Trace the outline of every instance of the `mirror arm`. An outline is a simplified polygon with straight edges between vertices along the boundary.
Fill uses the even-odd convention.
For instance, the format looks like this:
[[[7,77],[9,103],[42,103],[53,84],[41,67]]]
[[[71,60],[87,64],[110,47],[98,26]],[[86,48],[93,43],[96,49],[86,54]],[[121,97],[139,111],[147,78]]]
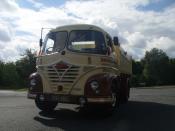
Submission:
[[[40,48],[42,46],[43,42],[43,30],[46,29],[54,29],[52,28],[43,28],[42,26],[41,31],[40,36],[41,34],[40,41]]]

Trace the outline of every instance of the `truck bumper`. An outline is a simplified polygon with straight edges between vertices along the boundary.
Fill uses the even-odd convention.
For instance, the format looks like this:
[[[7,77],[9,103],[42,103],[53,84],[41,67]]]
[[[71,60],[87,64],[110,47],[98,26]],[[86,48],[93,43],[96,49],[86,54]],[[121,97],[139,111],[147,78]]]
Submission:
[[[48,94],[34,93],[36,94],[32,93],[28,93],[27,97],[30,99],[37,99],[35,98],[39,97],[39,99],[49,101],[57,101],[61,103],[77,104],[83,107],[83,106],[88,105],[92,105],[96,104],[94,105],[111,104],[112,102],[112,98],[110,96],[106,97],[90,98],[88,98],[84,96],[67,95],[55,94]]]
[[[37,94],[29,93],[27,94],[27,98],[31,99],[35,99],[37,96]]]
[[[90,103],[112,103],[112,98],[87,98],[87,102]]]

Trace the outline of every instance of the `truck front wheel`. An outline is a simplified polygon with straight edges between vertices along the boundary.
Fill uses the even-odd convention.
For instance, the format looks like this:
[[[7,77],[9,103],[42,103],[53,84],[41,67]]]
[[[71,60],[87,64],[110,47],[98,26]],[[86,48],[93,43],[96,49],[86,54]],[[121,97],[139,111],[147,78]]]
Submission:
[[[111,98],[112,96],[112,102],[111,106],[113,110],[114,110],[119,107],[119,92],[120,94],[119,89],[119,85],[118,87],[117,82],[113,82],[111,87],[112,91]]]
[[[35,100],[35,103],[37,107],[41,110],[45,112],[50,112],[54,110],[58,103],[57,101],[50,101],[40,100],[38,96]]]

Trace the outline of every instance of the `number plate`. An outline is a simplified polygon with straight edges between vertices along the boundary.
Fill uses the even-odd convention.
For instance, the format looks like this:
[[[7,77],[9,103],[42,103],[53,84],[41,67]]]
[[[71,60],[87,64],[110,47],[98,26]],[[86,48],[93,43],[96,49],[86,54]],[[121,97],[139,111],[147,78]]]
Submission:
[[[59,102],[70,102],[70,98],[65,96],[60,96],[59,98]]]
[[[59,101],[59,96],[53,95],[52,98],[52,100],[57,101]]]
[[[60,102],[64,102],[62,103],[66,102],[70,102],[71,101],[70,97],[66,96],[53,95],[52,97],[52,101],[53,100]]]

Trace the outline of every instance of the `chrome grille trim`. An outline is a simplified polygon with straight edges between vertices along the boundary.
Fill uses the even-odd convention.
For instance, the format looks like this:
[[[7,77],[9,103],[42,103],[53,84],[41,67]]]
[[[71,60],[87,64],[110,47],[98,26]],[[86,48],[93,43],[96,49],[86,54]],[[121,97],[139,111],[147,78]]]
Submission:
[[[63,83],[70,83],[68,84],[74,83],[74,82],[77,78],[79,74],[80,68],[79,66],[72,65],[68,64],[68,68],[66,69],[58,69],[54,66],[57,64],[55,64],[50,66],[45,66],[44,71],[44,73],[48,79],[51,87],[56,87],[56,85]]]

